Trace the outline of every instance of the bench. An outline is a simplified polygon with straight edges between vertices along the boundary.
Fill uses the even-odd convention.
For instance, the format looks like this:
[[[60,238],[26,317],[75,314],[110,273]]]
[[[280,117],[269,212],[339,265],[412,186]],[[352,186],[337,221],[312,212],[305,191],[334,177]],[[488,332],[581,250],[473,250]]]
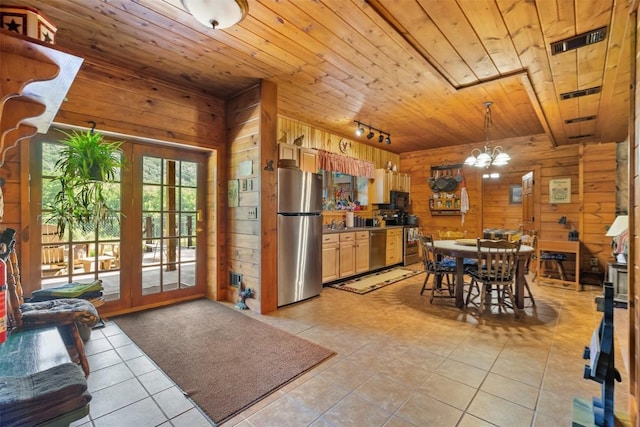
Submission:
[[[0,412],[3,425],[66,425],[89,414],[89,403],[91,396],[87,391],[87,384],[82,369],[70,359],[66,346],[56,326],[9,331],[6,343],[0,344]]]

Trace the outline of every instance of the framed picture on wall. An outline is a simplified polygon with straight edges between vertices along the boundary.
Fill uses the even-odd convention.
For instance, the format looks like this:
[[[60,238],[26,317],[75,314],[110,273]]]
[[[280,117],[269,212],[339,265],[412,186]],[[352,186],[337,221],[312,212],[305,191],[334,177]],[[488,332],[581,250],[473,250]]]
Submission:
[[[571,178],[561,178],[559,179],[551,179],[549,186],[549,203],[553,204],[566,203],[571,203]]]
[[[522,185],[516,184],[514,184],[510,186],[509,202],[511,204],[521,204],[522,202]]]

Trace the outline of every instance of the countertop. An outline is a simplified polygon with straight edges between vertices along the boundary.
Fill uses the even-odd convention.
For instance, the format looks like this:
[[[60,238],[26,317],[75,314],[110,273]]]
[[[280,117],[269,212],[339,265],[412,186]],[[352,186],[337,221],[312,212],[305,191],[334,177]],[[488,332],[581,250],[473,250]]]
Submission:
[[[362,231],[382,230],[386,229],[390,229],[405,228],[401,225],[389,225],[391,226],[377,227],[370,226],[366,227],[346,227],[342,229],[331,229],[323,226],[323,234],[330,234],[347,232]]]

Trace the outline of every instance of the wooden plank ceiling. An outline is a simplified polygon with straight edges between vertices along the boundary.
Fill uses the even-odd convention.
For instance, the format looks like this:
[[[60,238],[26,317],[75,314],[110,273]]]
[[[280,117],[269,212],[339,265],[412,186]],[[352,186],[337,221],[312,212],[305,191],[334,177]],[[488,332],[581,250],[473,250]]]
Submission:
[[[11,4],[30,6],[40,10],[57,26],[56,45],[90,61],[102,61],[226,99],[261,79],[277,82],[279,114],[356,140],[354,119],[391,134],[392,144],[382,147],[396,153],[470,143],[547,133],[553,144],[563,145],[581,142],[622,141],[627,137],[630,73],[630,35],[633,29],[627,1],[621,0],[281,0],[249,0],[249,16],[238,25],[221,31],[203,27],[175,0],[12,0]],[[550,44],[602,27],[607,27],[605,40],[552,56]],[[493,101],[492,126],[488,136],[484,127],[484,101]],[[600,87],[596,94],[561,100],[561,93]],[[377,137],[365,142],[378,146]]]

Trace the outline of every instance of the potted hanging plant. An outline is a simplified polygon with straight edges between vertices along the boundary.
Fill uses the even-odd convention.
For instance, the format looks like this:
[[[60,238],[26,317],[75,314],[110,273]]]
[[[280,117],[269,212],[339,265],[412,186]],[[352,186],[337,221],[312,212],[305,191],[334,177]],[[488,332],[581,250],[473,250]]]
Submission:
[[[58,186],[58,190],[50,207],[51,211],[51,221],[55,222],[57,229],[57,234],[62,238],[66,230],[73,229],[81,229],[85,231],[93,231],[103,222],[111,220],[118,220],[117,212],[108,205],[104,192],[106,183],[115,182],[123,163],[123,158],[121,148],[122,142],[110,142],[105,140],[102,134],[91,129],[85,132],[73,131],[69,133],[61,132],[67,137],[60,141],[64,146],[60,153],[60,157],[54,165],[55,180]]]

